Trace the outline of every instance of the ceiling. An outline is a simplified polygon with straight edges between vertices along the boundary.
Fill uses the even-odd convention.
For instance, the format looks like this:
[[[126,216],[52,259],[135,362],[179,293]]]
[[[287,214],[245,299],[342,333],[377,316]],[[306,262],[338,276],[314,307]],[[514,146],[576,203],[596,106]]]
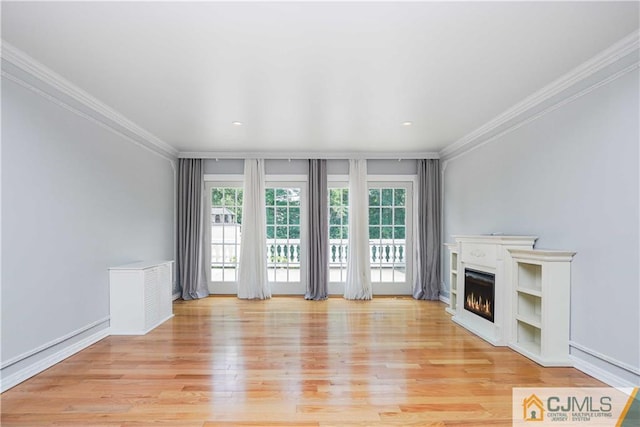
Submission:
[[[638,28],[639,2],[392,2],[319,3],[303,2],[2,2],[2,38],[181,152],[329,151],[338,152],[436,152],[461,138]]]

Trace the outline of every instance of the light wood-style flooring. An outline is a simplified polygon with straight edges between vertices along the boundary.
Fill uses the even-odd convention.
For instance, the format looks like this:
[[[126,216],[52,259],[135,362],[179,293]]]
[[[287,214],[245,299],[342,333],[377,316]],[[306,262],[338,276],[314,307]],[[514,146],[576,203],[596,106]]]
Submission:
[[[573,368],[544,368],[507,348],[492,346],[453,323],[440,302],[416,301],[410,298],[376,298],[371,301],[348,301],[338,298],[315,302],[296,297],[278,297],[265,301],[248,301],[230,297],[212,297],[201,300],[174,303],[175,317],[144,336],[110,336],[1,395],[1,426],[268,426],[472,426],[511,425],[511,395],[513,386],[605,386],[601,383]]]

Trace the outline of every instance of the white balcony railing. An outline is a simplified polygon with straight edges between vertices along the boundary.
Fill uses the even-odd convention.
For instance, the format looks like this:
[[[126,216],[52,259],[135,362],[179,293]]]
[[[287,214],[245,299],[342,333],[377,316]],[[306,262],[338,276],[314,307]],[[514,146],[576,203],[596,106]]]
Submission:
[[[406,240],[382,239],[384,240],[369,240],[369,259],[371,264],[386,267],[402,264],[406,263]],[[271,239],[267,241],[267,253],[269,266],[280,264],[296,265],[300,263],[301,251],[300,240]],[[211,245],[211,261],[213,266],[225,265],[230,267],[236,265],[239,259],[240,251],[240,244],[232,242],[216,242]],[[329,244],[329,265],[333,267],[346,264],[348,252],[348,245],[346,240],[330,239]]]

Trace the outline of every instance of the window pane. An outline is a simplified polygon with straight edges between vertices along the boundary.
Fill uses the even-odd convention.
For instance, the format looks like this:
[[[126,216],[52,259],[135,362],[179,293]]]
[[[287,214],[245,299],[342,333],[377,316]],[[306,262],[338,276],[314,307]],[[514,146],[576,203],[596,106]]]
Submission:
[[[394,225],[405,225],[405,208],[396,208],[395,210]]]
[[[391,208],[382,208],[381,221],[383,225],[392,225],[393,223],[393,209]]]
[[[405,198],[406,190],[404,189],[394,189],[394,202],[395,206],[405,206]]]
[[[289,224],[295,225],[299,225],[300,223],[300,208],[290,208],[289,211]]]
[[[369,208],[369,224],[372,225],[380,225],[380,209],[378,208]]]
[[[222,203],[226,206],[234,206],[236,203],[236,194],[237,190],[234,188],[225,188],[223,191],[224,195],[223,196],[224,202]]]
[[[342,189],[342,203],[344,206],[348,206],[349,204],[349,200],[348,189],[344,188],[346,189]]]
[[[382,227],[381,230],[381,238],[384,239],[391,239],[393,235],[393,227]]]
[[[267,231],[267,239],[273,239],[275,237],[274,234],[274,227],[272,226],[268,226],[266,227]]]
[[[333,225],[339,225],[341,220],[340,208],[338,207],[331,207],[329,213],[329,223]]]
[[[394,227],[394,239],[405,239],[405,227]]]
[[[274,208],[270,207],[267,207],[266,210],[266,223],[269,224],[274,224],[275,218],[275,213]]]
[[[335,226],[331,226],[329,229],[329,238],[332,239],[340,239],[341,237],[341,227]]]
[[[269,282],[274,282],[276,279],[276,270],[273,268],[268,268],[267,272],[268,274],[268,276],[267,277]]]
[[[212,205],[215,206],[222,206],[223,192],[221,189],[215,188],[213,189],[212,190]]]
[[[292,239],[299,239],[300,237],[300,227],[298,226],[291,226],[289,229],[289,238]]]
[[[380,237],[380,228],[378,227],[369,227],[369,239],[379,239]]]
[[[277,226],[276,229],[276,238],[279,239],[286,239],[288,234],[287,232],[288,228],[289,227],[281,226]]]
[[[277,207],[276,210],[276,219],[275,223],[279,225],[287,225],[288,223],[288,217],[287,208],[285,207]]]
[[[275,199],[276,201],[276,205],[282,206],[282,205],[286,206],[288,202],[288,198],[287,191],[284,189],[276,189]]]
[[[291,188],[288,193],[289,199],[289,205],[292,206],[300,206],[300,189],[298,188]]]
[[[267,188],[265,191],[265,202],[267,206],[271,206],[275,205],[275,190],[271,188]]]
[[[382,206],[392,206],[393,204],[393,189],[390,189],[386,188],[381,191],[382,192],[381,201]]]
[[[370,189],[369,192],[369,206],[379,206],[380,204],[380,190],[378,189]]]

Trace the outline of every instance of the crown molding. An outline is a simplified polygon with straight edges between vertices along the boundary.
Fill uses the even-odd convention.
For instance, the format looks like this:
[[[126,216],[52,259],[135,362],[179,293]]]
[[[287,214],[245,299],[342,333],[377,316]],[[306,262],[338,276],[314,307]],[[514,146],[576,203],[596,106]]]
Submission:
[[[244,159],[251,158],[270,159],[293,160],[301,159],[305,160],[312,159],[357,159],[382,160],[397,159],[397,161],[415,159],[439,159],[440,155],[436,152],[333,152],[329,151],[323,152],[260,152],[241,151],[237,152],[180,152],[177,157],[182,158],[219,159]]]
[[[178,154],[178,150],[134,123],[115,110],[100,101],[28,55],[4,40],[2,40],[1,58],[46,85],[76,101],[90,111],[98,115],[91,115],[106,126],[122,134],[122,130],[116,127],[120,127],[133,135],[143,143],[146,147],[163,155],[175,158]],[[21,80],[21,78],[3,69],[3,73],[11,74],[15,78]],[[48,93],[52,97],[65,102],[54,94]],[[28,85],[28,82],[23,82]]]
[[[442,161],[445,169],[448,163],[464,155],[499,139],[505,135],[522,127],[550,113],[563,107],[609,83],[614,81],[630,72],[637,70],[640,66],[640,61],[636,60],[634,63],[615,73],[570,96],[563,99],[538,112],[535,112],[529,115],[524,116],[514,123],[500,131],[487,137],[482,139],[458,152],[455,152]]]
[[[485,124],[446,147],[439,152],[441,160],[450,160],[453,156],[457,157],[467,152],[483,142],[483,138],[487,137],[492,132],[513,120],[523,121],[529,118],[528,114],[534,114],[533,109],[541,104],[591,76],[608,66],[611,65],[640,48],[640,29],[635,31],[606,49],[518,103]]]

